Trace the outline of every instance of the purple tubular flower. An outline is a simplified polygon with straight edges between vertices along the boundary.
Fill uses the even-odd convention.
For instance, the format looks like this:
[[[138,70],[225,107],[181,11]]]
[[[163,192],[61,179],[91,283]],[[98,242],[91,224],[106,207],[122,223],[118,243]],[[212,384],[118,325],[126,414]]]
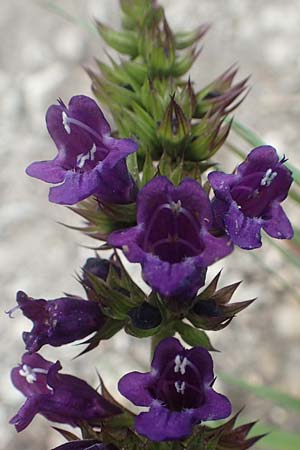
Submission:
[[[192,433],[192,427],[202,421],[223,419],[231,414],[231,405],[229,400],[224,396],[214,391],[212,385],[214,381],[213,362],[211,357],[207,350],[201,347],[196,347],[189,350],[184,349],[178,340],[174,338],[166,338],[160,342],[156,348],[152,364],[152,370],[148,373],[132,372],[124,376],[119,382],[119,391],[136,405],[150,407],[150,411],[141,413],[136,417],[135,428],[137,432],[153,441],[179,440],[184,439]]]
[[[90,386],[84,381],[71,375],[59,374],[58,371],[62,368],[58,360],[56,363],[49,362],[36,353],[32,354],[27,353],[22,356],[22,364],[12,370],[11,376],[14,386],[26,396],[27,400],[17,413],[10,421],[16,428],[18,432],[26,428],[31,422],[36,414],[40,413],[49,420],[60,423],[68,424],[72,426],[78,426],[79,422],[84,421],[92,423],[122,412],[120,409],[110,403],[99,394]]]
[[[74,441],[66,443],[52,450],[112,450],[116,449],[113,445],[109,444],[107,445],[95,440],[77,440],[79,441]]]
[[[129,261],[141,263],[145,281],[155,290],[167,297],[183,296],[185,298],[191,298],[204,283],[207,266],[232,252],[232,247],[227,237],[218,238],[209,233],[209,229],[212,223],[212,214],[211,205],[207,195],[201,186],[195,180],[185,178],[177,188],[166,177],[160,176],[155,178],[145,185],[138,195],[137,226],[129,229],[112,233],[107,241],[113,246],[122,248]]]
[[[20,291],[17,294],[17,300],[18,306],[26,317],[30,319],[34,324],[31,332],[23,332],[23,339],[26,345],[26,350],[32,353],[38,351],[43,345],[48,344],[57,347],[83,338],[100,329],[105,322],[105,318],[98,304],[94,302],[72,297],[67,297],[49,301],[42,299],[35,300],[29,297],[24,292]]]
[[[261,228],[272,237],[279,239],[291,239],[293,235],[293,229],[290,222],[280,204],[287,196],[292,182],[291,172],[284,165],[285,159],[280,160],[275,149],[270,146],[261,146],[252,150],[245,161],[238,166],[236,174],[227,174],[215,171],[209,174],[208,178],[215,194],[213,205],[216,223],[218,227],[224,229],[234,244],[244,249],[253,249],[261,246]]]
[[[101,201],[111,203],[129,203],[135,200],[136,194],[136,186],[127,169],[126,162],[126,157],[137,150],[137,145],[132,139],[115,139],[110,136],[111,129],[102,112],[94,100],[84,95],[71,97],[68,108],[60,99],[59,104],[50,106],[46,115],[46,122],[49,133],[55,143],[59,153],[53,160],[34,162],[26,170],[26,174],[49,183],[60,185],[50,188],[49,201],[56,203],[70,205],[74,204],[92,195],[97,196]]]

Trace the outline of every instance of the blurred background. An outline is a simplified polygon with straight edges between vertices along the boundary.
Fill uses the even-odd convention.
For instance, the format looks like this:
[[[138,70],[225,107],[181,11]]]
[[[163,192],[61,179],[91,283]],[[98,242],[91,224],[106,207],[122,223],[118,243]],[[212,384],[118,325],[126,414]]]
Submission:
[[[15,305],[15,292],[20,289],[37,298],[57,298],[64,292],[84,295],[74,276],[92,252],[83,246],[95,244],[77,232],[69,230],[58,223],[79,224],[79,220],[68,209],[47,203],[48,185],[25,176],[24,169],[31,161],[52,158],[55,153],[54,145],[47,134],[44,119],[46,108],[60,97],[67,102],[71,96],[79,93],[90,94],[90,81],[83,68],[93,65],[93,56],[107,60],[104,44],[93,29],[92,22],[94,18],[114,27],[119,27],[120,19],[117,0],[75,0],[39,1],[2,0],[0,20],[0,168],[1,172],[0,233],[0,272],[2,293],[1,324],[0,449],[29,450],[49,450],[64,441],[43,418],[37,415],[30,427],[18,435],[7,422],[23,402],[22,396],[10,386],[9,371],[19,361],[24,349],[21,337],[21,331],[30,329],[31,325],[19,312],[12,321],[3,313]],[[300,414],[300,310],[299,243],[281,243],[279,250],[266,241],[263,250],[252,252],[239,251],[209,270],[209,280],[223,267],[221,286],[244,279],[234,298],[238,301],[258,297],[257,301],[223,331],[211,334],[212,344],[222,352],[215,355],[218,388],[230,396],[236,411],[246,404],[242,417],[248,421],[259,419],[261,423],[277,430],[270,438],[253,448],[286,449],[300,450]],[[300,5],[298,0],[286,2],[279,0],[228,0],[224,2],[216,0],[161,0],[171,26],[176,30],[192,28],[204,22],[211,22],[213,26],[206,38],[203,52],[189,74],[198,87],[205,85],[235,62],[240,65],[240,79],[251,74],[251,92],[235,114],[237,119],[256,131],[265,142],[274,146],[297,168],[300,164],[299,128],[300,118]],[[44,348],[42,354],[50,360],[60,359],[65,371],[88,380],[93,386],[97,385],[96,369],[100,372],[109,387],[114,390],[119,377],[130,370],[142,370],[147,367],[148,340],[138,341],[120,332],[109,343],[103,342],[100,347],[82,358],[71,360],[80,350],[72,345],[56,349]],[[224,149],[215,158],[232,169],[239,159]],[[298,204],[289,200],[285,206],[298,228],[300,224]],[[247,152],[252,146],[242,145]]]

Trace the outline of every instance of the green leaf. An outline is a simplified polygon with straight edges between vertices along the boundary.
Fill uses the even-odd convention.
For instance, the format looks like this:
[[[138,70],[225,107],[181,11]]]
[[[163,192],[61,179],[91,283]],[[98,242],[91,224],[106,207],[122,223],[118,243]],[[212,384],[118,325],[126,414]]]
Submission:
[[[130,320],[127,325],[125,327],[125,332],[130,335],[139,338],[145,338],[153,336],[159,333],[159,332],[161,328],[161,324],[160,326],[149,329],[144,329],[135,327],[131,322]]]
[[[97,21],[96,22],[96,26],[99,33],[108,45],[120,53],[122,53],[134,57],[138,55],[137,38],[136,33],[129,31],[116,31],[105,25]]]
[[[179,185],[182,179],[183,169],[183,161],[180,161],[172,172],[170,176],[170,179],[175,186]]]
[[[142,179],[141,186],[143,186],[151,180],[155,175],[155,174],[157,171],[154,166],[153,163],[150,152],[149,150],[146,150],[146,155],[144,164],[143,169]]]
[[[128,169],[132,176],[138,187],[140,187],[139,169],[138,168],[137,154],[138,153],[134,152],[130,154],[129,154],[126,161],[127,161],[127,165]]]
[[[218,375],[222,380],[231,385],[236,386],[246,391],[254,394],[258,397],[270,400],[275,403],[281,406],[291,410],[300,411],[300,398],[293,397],[276,389],[266,386],[257,384],[253,384],[239,378],[237,378],[225,373],[222,373]]]
[[[205,332],[194,327],[190,325],[180,321],[176,322],[176,330],[180,335],[184,341],[188,344],[192,346],[201,346],[205,348],[210,351],[217,351],[212,345],[209,338]]]

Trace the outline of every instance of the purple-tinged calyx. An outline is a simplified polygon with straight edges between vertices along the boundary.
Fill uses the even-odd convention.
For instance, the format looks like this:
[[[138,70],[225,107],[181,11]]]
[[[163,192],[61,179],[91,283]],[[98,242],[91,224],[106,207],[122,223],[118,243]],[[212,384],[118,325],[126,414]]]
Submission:
[[[151,371],[147,373],[133,372],[125,375],[119,382],[119,391],[136,405],[150,407],[150,411],[139,414],[135,421],[135,428],[137,432],[153,441],[181,440],[187,438],[192,432],[192,427],[202,421],[223,419],[231,414],[231,402],[224,396],[214,391],[212,387],[214,381],[213,362],[211,357],[207,350],[201,347],[196,347],[189,350],[184,349],[178,340],[174,338],[165,338],[156,348]]]
[[[26,350],[32,353],[38,351],[43,345],[47,344],[57,347],[84,338],[94,332],[98,331],[103,325],[105,321],[105,317],[97,303],[74,297],[68,297],[51,300],[37,299],[35,300],[29,297],[23,292],[19,290],[17,297],[18,308],[22,310],[23,314],[33,322],[33,327],[31,331],[23,333],[23,339],[26,345]]]
[[[101,201],[109,203],[129,203],[135,200],[136,194],[136,186],[126,166],[126,157],[137,150],[137,145],[132,139],[116,139],[110,136],[111,129],[102,112],[94,100],[84,95],[71,97],[68,108],[60,99],[58,105],[50,106],[45,117],[49,133],[56,145],[58,153],[53,160],[34,162],[26,170],[26,174],[49,183],[58,184],[57,186],[50,188],[49,201],[56,203],[70,205],[74,204],[92,195],[96,196]]]
[[[275,149],[270,146],[261,146],[252,150],[245,161],[239,165],[235,174],[226,174],[222,172],[211,172],[208,177],[215,194],[213,204],[216,226],[224,230],[230,238],[234,244],[244,249],[253,249],[261,246],[261,228],[272,237],[279,239],[291,239],[293,235],[293,229],[291,224],[280,204],[287,197],[292,181],[292,175],[289,169],[284,165],[285,159],[280,160]]]
[[[29,425],[37,413],[39,413],[51,421],[68,424],[72,426],[78,426],[80,422],[96,423],[113,415],[119,414],[123,411],[110,403],[95,390],[84,381],[76,377],[58,373],[61,368],[59,361],[55,363],[46,360],[36,353],[31,354],[27,353],[22,356],[22,362],[19,366],[14,368],[11,373],[12,382],[17,389],[22,392],[27,399],[16,415],[9,422],[15,426],[17,431],[21,431]]]
[[[232,247],[227,237],[218,238],[212,235],[209,230],[212,224],[212,214],[211,205],[207,195],[201,186],[195,180],[185,178],[177,188],[165,177],[159,176],[147,183],[139,193],[137,203],[137,226],[121,231],[112,233],[109,237],[108,243],[115,247],[122,248],[129,261],[141,263],[145,281],[156,291],[166,297],[174,297],[191,298],[204,283],[207,266],[232,252]]]

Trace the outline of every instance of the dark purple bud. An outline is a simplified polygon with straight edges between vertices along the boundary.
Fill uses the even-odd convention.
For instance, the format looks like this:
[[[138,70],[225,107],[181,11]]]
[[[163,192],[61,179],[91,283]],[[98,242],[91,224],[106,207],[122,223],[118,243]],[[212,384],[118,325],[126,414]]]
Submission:
[[[130,316],[132,323],[136,328],[143,329],[147,330],[148,329],[154,328],[160,325],[162,318],[161,314],[158,308],[144,301],[140,306],[132,309],[128,313],[129,317]]]
[[[14,368],[11,373],[11,378],[15,387],[24,394],[27,399],[16,415],[9,422],[15,426],[17,431],[21,431],[27,427],[31,422],[36,414],[41,414],[49,420],[60,423],[68,424],[72,426],[78,426],[80,422],[85,421],[89,423],[98,422],[108,417],[122,412],[120,409],[110,403],[95,390],[84,381],[74,376],[61,374],[58,373],[61,368],[59,361],[55,363],[46,360],[36,353],[31,354],[27,353],[22,356],[22,362],[19,366]]]
[[[72,205],[90,196],[94,195],[104,202],[113,203],[129,203],[135,200],[136,192],[136,186],[127,169],[126,162],[126,157],[137,150],[137,144],[129,139],[117,139],[110,137],[111,129],[102,112],[94,100],[84,95],[71,97],[68,108],[60,99],[58,105],[49,106],[46,116],[47,128],[58,150],[58,154],[53,160],[34,162],[26,170],[26,174],[49,183],[58,184],[58,186],[50,188],[49,200],[55,203]]]
[[[94,440],[77,440],[79,441],[74,441],[66,443],[52,450],[117,450],[115,449],[117,448],[110,444],[104,444],[98,441]]]
[[[82,269],[83,273],[83,277],[82,277],[84,284],[86,284],[91,287],[91,284],[88,278],[87,274],[90,273],[100,278],[105,281],[106,281],[109,272],[110,262],[109,260],[105,259],[103,259],[98,256],[99,257],[89,258],[87,259]]]
[[[166,297],[192,298],[200,287],[204,284],[207,267],[228,254],[232,251],[232,247],[227,237],[216,238],[209,231],[212,224],[212,213],[210,201],[204,189],[195,181],[191,179],[184,179],[179,186],[174,186],[166,177],[158,176],[145,185],[138,195],[137,212],[137,226],[121,231],[112,233],[107,241],[113,246],[122,248],[129,261],[141,263],[145,281],[156,291]]]
[[[23,339],[26,345],[26,349],[32,353],[38,351],[43,345],[48,344],[56,347],[84,338],[94,332],[98,331],[105,322],[105,318],[98,304],[94,302],[85,300],[76,297],[67,297],[54,300],[49,300],[39,299],[35,300],[29,297],[24,292],[20,291],[17,294],[17,302],[24,315],[33,322],[33,327],[31,331],[23,333]]]
[[[219,228],[223,228],[234,244],[244,249],[253,249],[261,246],[261,228],[272,237],[280,239],[291,239],[293,235],[293,229],[290,222],[280,204],[287,197],[292,181],[292,174],[284,165],[285,160],[280,160],[274,148],[270,146],[260,146],[250,152],[245,162],[238,166],[236,174],[229,175],[222,172],[211,172],[208,177],[215,194],[215,199],[213,203],[216,224]]]
[[[213,371],[213,361],[207,350],[201,347],[196,347],[189,350],[184,349],[178,340],[174,338],[165,338],[156,348],[150,373],[132,372],[124,376],[119,382],[119,391],[137,406],[151,407],[149,411],[140,413],[135,419],[135,428],[137,432],[153,441],[181,440],[187,438],[192,432],[192,427],[202,421],[223,419],[231,414],[231,402],[224,396],[214,391],[212,387],[215,378]]]
[[[215,317],[222,316],[222,313],[219,308],[217,304],[214,300],[211,299],[203,301],[200,301],[196,303],[193,309],[194,312],[199,315],[203,315],[211,317]]]

